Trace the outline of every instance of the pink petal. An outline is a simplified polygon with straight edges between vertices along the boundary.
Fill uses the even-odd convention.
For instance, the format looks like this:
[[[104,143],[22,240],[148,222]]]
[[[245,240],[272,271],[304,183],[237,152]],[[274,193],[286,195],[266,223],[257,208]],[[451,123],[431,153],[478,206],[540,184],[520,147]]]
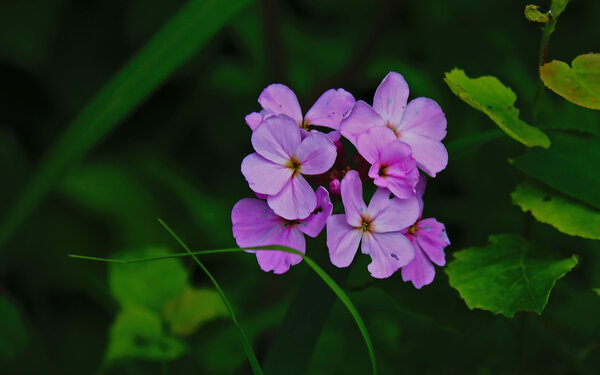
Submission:
[[[317,207],[315,211],[307,218],[301,221],[298,225],[298,229],[304,233],[314,238],[318,236],[325,226],[328,218],[331,214],[333,210],[333,205],[331,202],[328,191],[324,187],[320,186],[316,191]]]
[[[260,124],[265,119],[273,115],[271,112],[263,109],[259,112],[254,112],[247,115],[245,117],[246,124],[250,127],[253,132]]]
[[[281,115],[269,117],[260,124],[252,134],[251,141],[254,148],[261,156],[275,163],[284,165],[288,163],[298,147],[301,143],[300,130],[291,118]]]
[[[348,224],[354,227],[361,227],[362,223],[362,217],[366,212],[366,205],[364,202],[362,195],[362,184],[358,172],[352,170],[347,172],[341,183],[341,193],[343,205],[344,206],[346,219]]]
[[[379,188],[375,193],[372,198],[367,209],[367,215],[373,219],[370,225],[370,230],[377,233],[392,232],[398,231],[408,227],[415,223],[419,214],[419,207],[418,200],[414,196],[408,199],[401,199],[391,196],[390,190]]]
[[[392,125],[395,129],[400,123],[406,107],[409,94],[409,90],[408,85],[402,75],[395,72],[390,72],[383,80],[377,89],[375,93],[373,104],[374,109],[383,119],[385,123]]]
[[[273,212],[268,206],[266,201],[252,198],[244,198],[236,203],[232,210],[231,217],[233,225],[232,230],[238,246],[242,248],[267,245],[274,234],[283,228],[284,221]]]
[[[337,130],[335,131],[334,131],[327,133],[327,135],[333,143],[340,141],[341,137],[341,133]]]
[[[392,191],[397,197],[405,199],[415,195],[415,187],[418,181],[419,174],[416,168],[416,163],[411,154],[411,148],[406,143],[396,140],[386,145],[381,152],[377,162],[373,165],[369,171],[369,176],[375,179],[375,185],[382,187],[386,187]],[[385,174],[380,173],[385,170]]]
[[[315,193],[302,175],[296,174],[291,178],[278,194],[269,196],[267,200],[269,207],[278,215],[286,219],[291,220],[303,219],[309,216],[316,208],[317,202]]]
[[[282,274],[289,270],[290,266],[296,265],[302,261],[302,256],[281,251],[267,250],[257,250],[256,253],[257,260],[261,269],[266,272],[272,271],[276,274]],[[271,239],[274,245],[278,245],[288,247],[299,251],[305,254],[305,242],[304,235],[295,227],[290,226],[288,227],[276,232]]]
[[[443,170],[447,166],[448,160],[448,154],[446,149],[443,144],[439,141],[413,133],[406,132],[401,134],[399,139],[411,146],[413,152],[413,156],[416,161],[419,168],[432,177],[435,177],[437,173]]]
[[[263,108],[277,115],[282,114],[289,116],[294,120],[297,126],[302,124],[302,114],[300,106],[296,96],[293,91],[283,84],[271,84],[261,92],[258,100]]]
[[[264,158],[257,153],[252,153],[244,158],[241,167],[242,173],[248,182],[250,187],[254,192],[262,194],[273,195],[279,193],[286,184],[292,178],[293,170],[289,168],[272,162]]]
[[[374,126],[384,126],[385,122],[368,104],[363,101],[358,101],[347,116],[340,124],[340,132],[345,137],[355,146],[357,146],[358,136],[369,129]]]
[[[412,100],[407,106],[401,121],[397,129],[401,136],[404,133],[411,133],[420,135],[429,138],[440,141],[446,136],[446,130],[447,122],[444,113],[438,103],[433,100],[428,98],[421,97]]]
[[[445,257],[444,248],[450,244],[450,242],[445,231],[444,225],[433,218],[428,218],[420,221],[417,225],[418,229],[416,235],[417,241],[430,260],[440,266],[445,265]]]
[[[349,266],[351,263],[357,251],[361,238],[361,230],[354,228],[347,223],[345,215],[331,215],[327,221],[327,244],[329,251],[330,259],[333,265],[340,268]]]
[[[410,241],[400,232],[390,232],[386,233],[364,233],[362,245],[362,252],[371,256],[372,262],[368,265],[368,269],[373,277],[378,278],[386,278],[390,276],[400,268],[409,263],[414,257],[414,248]]]
[[[352,95],[343,89],[330,89],[320,96],[305,116],[305,122],[310,125],[325,126],[336,130],[339,129],[339,125],[345,113],[349,111],[354,105],[356,101]]]
[[[420,209],[420,213],[419,218],[420,219],[423,212],[424,206],[423,198],[426,187],[427,181],[426,177],[423,175],[419,175],[419,180],[416,186],[416,195],[419,202]]]
[[[415,257],[410,263],[402,268],[402,277],[404,281],[412,281],[413,285],[418,289],[433,282],[435,274],[435,270],[433,265],[429,259],[421,249],[418,244],[414,243]]]
[[[295,156],[296,160],[301,164],[300,173],[308,175],[316,175],[324,173],[332,167],[335,161],[337,154],[336,147],[327,135],[319,132],[314,132],[303,140],[297,150]]]
[[[379,159],[381,153],[386,146],[393,141],[397,141],[394,131],[387,127],[376,126],[371,128],[362,134],[358,136],[357,149],[362,156],[370,163],[372,164]]]

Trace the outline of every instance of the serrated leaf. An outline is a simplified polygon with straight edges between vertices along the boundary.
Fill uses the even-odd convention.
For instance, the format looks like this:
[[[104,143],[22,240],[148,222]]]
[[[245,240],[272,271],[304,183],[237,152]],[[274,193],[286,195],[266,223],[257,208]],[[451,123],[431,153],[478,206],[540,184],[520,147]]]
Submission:
[[[540,67],[540,76],[545,85],[550,89],[567,100],[586,108],[600,110],[600,53],[590,53],[577,56],[572,62],[571,68],[566,62],[554,60]]]
[[[511,234],[489,236],[490,244],[484,247],[473,247],[454,253],[454,259],[446,269],[451,286],[458,290],[460,294],[470,309],[478,308],[490,311],[496,314],[502,314],[510,318],[518,311],[532,311],[541,314],[548,301],[550,292],[556,281],[572,269],[577,263],[577,258],[573,256],[567,259],[557,260],[543,258],[532,253],[530,246],[521,236]]]
[[[175,335],[180,336],[186,336],[191,334],[204,323],[220,316],[228,317],[228,312],[220,296],[216,291],[205,289],[195,289],[190,287],[185,289],[182,294],[171,300],[165,305],[164,316],[166,321],[170,326],[170,332]]]
[[[532,215],[539,221],[553,226],[560,231],[567,234],[592,239],[600,239],[600,211],[594,209],[588,206],[573,200],[561,194],[552,191],[536,183],[529,182],[518,186],[515,191],[511,195],[514,203],[520,206],[524,212],[531,211]]]
[[[514,105],[516,100],[516,96],[512,90],[504,85],[496,78],[492,76],[484,76],[472,79],[467,76],[464,71],[456,68],[446,74],[444,79],[452,91],[465,102],[474,108],[484,113],[508,135],[519,142],[529,147],[536,146],[540,146],[546,148],[550,147],[550,139],[540,130],[527,124],[519,119],[519,111]]]
[[[549,20],[549,14],[548,12],[544,13],[540,11],[540,7],[536,5],[528,4],[525,8],[524,12],[525,16],[529,21],[543,23],[547,23]]]

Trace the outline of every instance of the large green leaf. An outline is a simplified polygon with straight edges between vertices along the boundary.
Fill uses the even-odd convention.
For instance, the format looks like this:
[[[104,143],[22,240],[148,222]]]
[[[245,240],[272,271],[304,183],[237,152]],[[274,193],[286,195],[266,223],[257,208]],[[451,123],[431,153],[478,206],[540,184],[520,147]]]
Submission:
[[[472,79],[467,76],[464,71],[455,68],[450,72],[446,74],[444,79],[452,91],[465,102],[474,108],[484,113],[502,129],[507,134],[514,139],[529,147],[536,146],[540,146],[546,148],[550,146],[550,139],[540,130],[527,124],[519,119],[519,111],[514,105],[516,100],[516,96],[512,90],[504,85],[496,78],[492,76],[484,76]]]
[[[545,85],[553,91],[568,100],[580,106],[592,109],[600,110],[600,53],[590,53],[577,56],[572,62],[571,67],[566,63],[557,60],[547,63],[540,67],[540,76]]]
[[[164,314],[165,320],[169,323],[171,333],[178,336],[186,336],[192,334],[200,325],[217,317],[227,316],[228,312],[218,293],[215,291],[207,289],[196,289],[189,287],[184,290],[182,294],[169,301],[165,307]]]
[[[454,260],[450,262],[446,269],[451,287],[457,289],[469,308],[478,308],[511,317],[518,311],[533,311],[541,314],[548,300],[550,292],[556,281],[572,269],[577,263],[577,258],[573,256],[569,258],[560,260],[548,259],[536,254],[531,251],[530,246],[522,237],[512,234],[489,236],[490,244],[482,248],[473,247],[454,253]]]
[[[563,134],[557,134],[552,136],[553,142],[553,147],[547,150],[532,150],[526,154],[512,160],[512,164],[523,172],[541,181],[550,187],[600,209],[600,173],[598,173],[600,164],[600,137],[580,137]]]
[[[0,247],[4,244],[27,216],[37,205],[69,166],[78,162],[111,130],[118,124],[138,105],[144,100],[179,67],[193,56],[205,42],[250,0],[191,0],[182,7],[124,67],[108,82],[71,123],[64,134],[44,158],[38,169],[6,214],[0,226]]]
[[[567,234],[592,239],[600,239],[600,211],[586,205],[573,200],[559,193],[555,193],[539,184],[531,182],[527,182],[517,187],[515,191],[511,194],[514,203],[519,205],[524,212],[531,211],[532,215],[539,221],[553,226],[560,231]]]

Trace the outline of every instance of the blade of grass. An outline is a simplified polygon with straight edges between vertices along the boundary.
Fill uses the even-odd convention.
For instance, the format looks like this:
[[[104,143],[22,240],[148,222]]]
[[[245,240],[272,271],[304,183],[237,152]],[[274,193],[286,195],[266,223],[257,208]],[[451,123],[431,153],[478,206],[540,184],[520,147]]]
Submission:
[[[79,161],[111,130],[145,99],[180,66],[194,56],[201,46],[250,0],[189,0],[120,71],[107,83],[70,124],[60,139],[41,161],[35,173],[6,213],[0,227],[0,247],[3,247],[25,219],[31,213],[69,166]]]
[[[294,249],[281,246],[264,246],[260,247],[240,248],[233,248],[198,251],[191,251],[184,253],[177,253],[161,257],[124,260],[83,256],[79,255],[69,255],[69,257],[80,259],[107,262],[128,263],[132,263],[150,261],[186,256],[190,256],[221,253],[225,253],[242,252],[248,250],[260,250],[283,251],[301,256],[306,263],[327,285],[337,296],[342,302],[348,310],[354,319],[362,335],[368,350],[372,366],[373,374],[377,374],[377,369],[374,348],[365,324],[360,315],[348,296],[336,282],[315,262],[304,254]],[[170,231],[173,236],[175,234]]]

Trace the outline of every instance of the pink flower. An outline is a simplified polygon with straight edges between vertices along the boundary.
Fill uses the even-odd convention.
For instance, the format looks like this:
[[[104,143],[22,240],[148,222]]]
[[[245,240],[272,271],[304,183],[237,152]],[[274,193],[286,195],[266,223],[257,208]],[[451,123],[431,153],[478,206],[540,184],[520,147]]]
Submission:
[[[412,154],[419,168],[432,177],[445,168],[448,161],[447,151],[441,141],[446,136],[446,118],[440,106],[431,99],[422,97],[414,99],[407,104],[409,93],[408,86],[402,75],[391,71],[383,80],[376,91],[372,107],[363,101],[358,101],[349,114],[341,123],[340,128],[342,135],[347,138],[356,146],[360,135],[374,126],[388,127],[394,132],[398,140],[405,142],[412,148]]]
[[[243,160],[241,169],[252,190],[256,193],[268,195],[267,201],[269,206],[277,215],[289,220],[294,220],[308,217],[317,205],[316,194],[302,175],[316,175],[324,173],[332,167],[336,158],[336,147],[327,135],[316,132],[301,140],[300,129],[290,117],[283,115],[269,117],[258,126],[252,135],[251,141],[256,152],[249,155]]]
[[[386,127],[373,127],[358,136],[358,152],[372,165],[368,173],[369,177],[373,178],[376,186],[389,189],[396,197],[403,199],[409,198],[415,195],[415,187],[419,179],[419,173],[415,161],[412,156],[412,151],[410,146],[403,142],[398,140],[392,130]]]
[[[344,114],[350,110],[355,104],[355,100],[353,96],[343,89],[330,89],[320,96],[303,118],[299,103],[296,96],[293,91],[283,84],[271,84],[261,92],[258,100],[263,108],[259,113],[254,112],[246,116],[246,122],[251,129],[255,130],[261,122],[271,116],[284,114],[290,117],[296,122],[299,127],[305,128],[309,125],[313,125],[322,126],[337,130]]]
[[[316,193],[318,204],[318,208],[306,218],[302,220],[287,220],[277,215],[270,209],[265,201],[252,198],[245,198],[237,202],[232,211],[233,234],[239,247],[244,248],[262,246],[272,246],[276,245],[288,247],[305,253],[305,244],[304,233],[314,238],[320,233],[326,224],[327,218],[331,215],[333,207],[326,189],[320,186]],[[248,252],[256,253],[257,258],[260,268],[266,272],[271,271],[277,274],[285,273],[292,266],[301,262],[302,257],[298,255],[280,251],[266,250],[249,250]]]
[[[450,244],[444,225],[433,218],[421,219],[423,208],[423,202],[422,198],[425,188],[425,180],[423,177],[417,186],[417,196],[419,200],[420,210],[419,220],[409,228],[403,231],[413,245],[415,253],[414,259],[407,265],[402,268],[402,277],[404,281],[412,281],[413,285],[418,289],[433,282],[435,274],[434,263],[440,266],[445,266],[445,257],[444,248]]]
[[[401,199],[392,196],[389,190],[382,188],[378,188],[367,207],[362,198],[362,187],[359,175],[356,171],[348,171],[341,183],[341,195],[346,214],[334,215],[330,216],[327,221],[327,243],[332,263],[338,267],[346,267],[350,265],[362,239],[362,252],[371,256],[372,261],[367,268],[374,278],[386,278],[390,276],[401,267],[411,262],[415,255],[413,245],[402,232],[417,220],[419,213],[419,204],[417,198]]]

